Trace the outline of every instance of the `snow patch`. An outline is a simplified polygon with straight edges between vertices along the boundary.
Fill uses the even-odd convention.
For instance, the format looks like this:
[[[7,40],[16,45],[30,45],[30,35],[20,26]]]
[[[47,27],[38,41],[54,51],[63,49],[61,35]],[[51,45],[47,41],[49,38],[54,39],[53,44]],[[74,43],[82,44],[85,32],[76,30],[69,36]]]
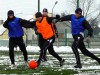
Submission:
[[[72,50],[70,46],[61,46],[57,47],[59,46],[54,46],[54,50],[57,52],[72,52]],[[28,52],[39,52],[40,50],[39,46],[27,46],[26,48]],[[8,51],[9,49],[10,48],[6,47],[1,46],[0,49],[0,51]],[[96,48],[92,49],[88,48],[89,51],[98,51],[99,53],[100,49],[100,48]],[[17,50],[19,50],[19,47],[17,47]],[[15,49],[16,51],[16,48]]]

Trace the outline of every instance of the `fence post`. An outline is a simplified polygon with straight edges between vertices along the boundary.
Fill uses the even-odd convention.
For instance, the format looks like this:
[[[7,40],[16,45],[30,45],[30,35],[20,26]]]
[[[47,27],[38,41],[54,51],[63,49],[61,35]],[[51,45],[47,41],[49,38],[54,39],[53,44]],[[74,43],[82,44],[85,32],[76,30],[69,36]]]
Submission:
[[[65,46],[69,45],[68,44],[67,35],[67,29],[65,29]]]

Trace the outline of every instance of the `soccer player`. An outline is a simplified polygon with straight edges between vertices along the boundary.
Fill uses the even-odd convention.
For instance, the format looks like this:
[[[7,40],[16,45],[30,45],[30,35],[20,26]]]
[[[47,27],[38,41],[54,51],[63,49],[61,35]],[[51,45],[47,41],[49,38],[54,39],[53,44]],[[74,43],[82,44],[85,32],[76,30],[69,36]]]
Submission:
[[[46,55],[46,51],[48,48],[49,53],[54,57],[58,59],[60,63],[60,67],[61,65],[62,67],[65,60],[63,59],[54,51],[53,44],[55,40],[55,31],[54,26],[52,22],[53,19],[57,19],[53,17],[43,17],[43,15],[39,12],[38,11],[35,15],[36,19],[36,21],[33,21],[31,24],[35,26],[36,27],[37,27],[39,35],[42,35],[40,36],[44,38],[41,39],[43,39],[41,43],[41,49],[40,47],[41,50],[40,55],[38,61],[37,60],[38,66],[39,66],[42,60],[42,58],[43,60]]]
[[[44,41],[43,37],[39,32],[38,36],[39,40],[38,38],[39,42],[39,46],[42,51],[42,45]],[[48,17],[48,10],[45,8],[44,8],[42,13],[43,17]],[[45,55],[42,60],[43,61],[45,61],[43,62],[47,61],[47,58],[46,53],[45,51]],[[41,51],[40,50],[40,52],[41,52]]]
[[[83,54],[90,57],[95,60],[100,64],[100,59],[94,55],[94,54],[87,50],[85,46],[83,41],[84,39],[84,32],[87,28],[88,32],[88,38],[91,38],[93,35],[93,30],[88,22],[85,18],[86,17],[82,16],[82,9],[81,8],[77,8],[75,11],[75,14],[67,15],[65,16],[60,19],[62,21],[71,21],[72,36],[73,36],[74,41],[72,45],[72,49],[75,55],[76,59],[76,66],[73,67],[78,68],[82,68],[82,64],[81,63],[79,54],[78,49],[80,49]]]
[[[40,49],[42,49],[43,42],[46,41],[42,38],[44,37],[39,33],[38,32],[38,37]],[[46,18],[50,17],[48,15],[48,9],[44,8],[42,14],[44,19],[46,16]],[[58,34],[56,26],[54,25],[55,32],[57,33],[54,35],[58,37]],[[46,60],[47,62],[47,57],[48,56],[44,56],[42,60],[45,62]],[[46,55],[46,53],[44,54]],[[36,26],[36,28],[37,28],[37,27]],[[49,48],[48,47],[48,49],[49,49]],[[40,50],[40,52],[41,52],[41,51]]]
[[[9,67],[13,68],[17,67],[15,65],[14,52],[14,48],[16,45],[19,46],[19,47],[23,54],[25,63],[27,63],[28,59],[27,53],[24,41],[23,40],[24,32],[22,28],[23,27],[27,28],[32,26],[26,25],[27,21],[16,17],[14,15],[14,11],[13,10],[9,10],[7,14],[8,18],[7,19],[4,23],[3,26],[8,29],[9,41],[9,55],[11,62],[11,66]]]

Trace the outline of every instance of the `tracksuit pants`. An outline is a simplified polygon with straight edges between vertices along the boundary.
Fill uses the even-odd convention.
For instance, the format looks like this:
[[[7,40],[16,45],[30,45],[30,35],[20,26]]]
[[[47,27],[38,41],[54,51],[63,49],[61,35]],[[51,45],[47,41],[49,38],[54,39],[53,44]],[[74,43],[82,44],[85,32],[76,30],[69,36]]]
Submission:
[[[46,51],[48,50],[49,53],[54,57],[60,61],[63,59],[54,51],[53,44],[55,40],[55,36],[54,35],[51,39],[47,40],[44,40],[40,34],[39,39],[39,45],[41,50],[40,53],[39,60],[37,61],[40,61],[44,58],[46,57]]]
[[[85,55],[92,58],[93,59],[99,62],[100,60],[99,58],[94,55],[94,54],[87,50],[85,46],[83,41],[84,39],[82,35],[81,34],[77,35],[73,35],[74,41],[72,45],[72,49],[75,55],[76,59],[76,64],[81,64],[80,58],[78,50],[79,48],[81,52]]]
[[[23,39],[23,37],[20,37],[16,38],[9,38],[9,55],[11,62],[11,64],[15,64],[14,53],[14,47],[16,47],[16,45],[19,46],[20,49],[23,54],[25,62],[26,60],[27,62],[28,58],[26,49]]]

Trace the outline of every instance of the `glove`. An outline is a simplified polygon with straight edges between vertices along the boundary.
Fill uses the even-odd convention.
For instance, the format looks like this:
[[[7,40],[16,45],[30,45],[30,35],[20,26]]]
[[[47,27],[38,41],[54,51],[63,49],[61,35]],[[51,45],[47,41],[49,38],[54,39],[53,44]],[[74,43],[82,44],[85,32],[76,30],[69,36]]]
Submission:
[[[38,35],[38,31],[35,31],[35,34]]]
[[[5,28],[9,29],[8,22],[10,21],[6,20],[3,25]]]
[[[58,34],[57,32],[55,35],[55,36],[57,39],[59,35]]]
[[[89,35],[86,39],[86,42],[89,43],[91,42],[91,37]]]
[[[35,34],[38,35],[38,32],[36,27],[34,27]]]
[[[60,15],[57,14],[56,17],[56,19],[60,19]]]

